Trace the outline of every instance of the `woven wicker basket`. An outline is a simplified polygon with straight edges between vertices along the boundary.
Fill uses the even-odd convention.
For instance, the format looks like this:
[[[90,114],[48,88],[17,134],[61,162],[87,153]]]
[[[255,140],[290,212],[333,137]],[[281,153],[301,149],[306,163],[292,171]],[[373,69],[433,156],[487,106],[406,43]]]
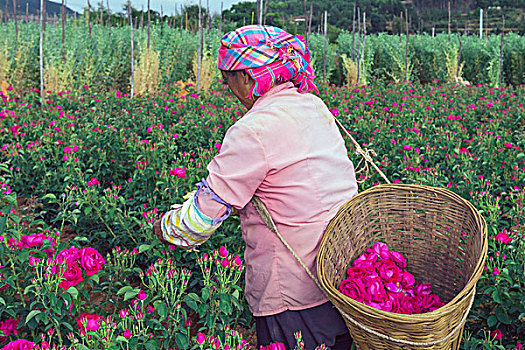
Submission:
[[[317,272],[323,288],[333,303],[341,311],[354,341],[360,350],[399,349],[459,349],[464,324],[475,294],[475,286],[482,272],[487,253],[487,231],[485,221],[471,204],[452,192],[445,189],[415,185],[381,185],[367,190],[355,196],[342,207],[326,229],[317,258]],[[411,315],[397,314],[376,309],[347,297],[338,291],[339,284],[346,276],[346,270],[355,259],[376,241],[385,242],[390,249],[404,254],[408,263],[408,269],[417,279],[432,283],[433,292],[439,295],[445,306],[428,313]]]

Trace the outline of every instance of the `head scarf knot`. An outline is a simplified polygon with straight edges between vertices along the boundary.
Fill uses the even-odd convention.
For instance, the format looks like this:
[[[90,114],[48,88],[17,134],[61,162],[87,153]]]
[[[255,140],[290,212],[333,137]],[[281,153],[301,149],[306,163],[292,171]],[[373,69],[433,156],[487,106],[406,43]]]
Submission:
[[[253,79],[255,83],[247,97],[262,96],[275,85],[288,81],[292,82],[300,92],[306,92],[311,89],[318,91],[314,81],[314,74],[311,64],[311,55],[303,37],[299,35],[294,36],[277,27],[258,25],[248,25],[228,33],[222,37],[218,55],[218,69],[231,71],[238,70],[245,70]]]

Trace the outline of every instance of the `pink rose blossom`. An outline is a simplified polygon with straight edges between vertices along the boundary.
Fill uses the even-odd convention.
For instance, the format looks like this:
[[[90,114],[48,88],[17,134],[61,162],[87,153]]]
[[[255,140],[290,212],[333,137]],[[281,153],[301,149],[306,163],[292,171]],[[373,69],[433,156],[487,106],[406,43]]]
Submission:
[[[103,258],[98,252],[98,251],[90,247],[84,247],[80,252],[81,257],[80,261],[81,267],[85,270],[87,275],[94,275],[100,270],[102,265],[105,264],[105,260]]]
[[[72,286],[76,286],[77,285],[82,281],[83,281],[82,273],[77,263],[73,263],[75,264],[70,264],[64,272],[62,277],[65,279],[59,283],[59,287],[64,288],[62,289],[66,290]]]

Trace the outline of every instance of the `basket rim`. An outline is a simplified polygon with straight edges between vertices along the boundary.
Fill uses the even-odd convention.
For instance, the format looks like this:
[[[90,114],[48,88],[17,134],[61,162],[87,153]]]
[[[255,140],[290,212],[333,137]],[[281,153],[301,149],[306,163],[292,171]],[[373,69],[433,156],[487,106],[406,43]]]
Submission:
[[[322,238],[316,259],[317,265],[317,272],[321,285],[326,291],[331,301],[335,299],[338,303],[350,305],[357,309],[366,316],[385,318],[393,321],[409,323],[415,321],[419,322],[438,318],[446,315],[454,311],[457,305],[466,298],[476,284],[482,274],[488,252],[488,237],[486,221],[476,208],[468,201],[457,194],[445,188],[414,184],[380,184],[357,194],[340,207],[338,211],[326,227],[325,233],[335,226],[335,219],[339,214],[357,201],[373,193],[385,190],[401,190],[408,191],[413,190],[437,193],[464,205],[476,216],[480,219],[482,242],[482,251],[473,272],[465,285],[457,295],[443,306],[431,312],[410,315],[391,312],[377,309],[355,300],[343,294],[330,282],[326,281],[322,273],[324,265],[322,258],[326,249],[328,239],[328,235],[324,234]]]

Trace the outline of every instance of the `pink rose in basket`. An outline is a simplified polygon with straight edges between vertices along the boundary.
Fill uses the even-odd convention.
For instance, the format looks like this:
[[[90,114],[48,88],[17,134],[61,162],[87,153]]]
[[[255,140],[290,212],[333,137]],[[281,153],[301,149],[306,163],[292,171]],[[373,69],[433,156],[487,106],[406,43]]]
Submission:
[[[347,274],[348,278],[354,279],[358,279],[366,277],[370,274],[369,273],[367,269],[359,267],[350,267],[349,269],[348,267]]]
[[[393,282],[393,283],[397,282],[401,282],[401,272],[398,266],[391,260],[381,260],[377,262],[375,266],[380,276],[385,283]]]
[[[341,283],[340,290],[343,294],[359,302],[367,301],[370,299],[366,290],[365,284],[363,283],[362,279],[355,279],[347,278]]]
[[[407,264],[405,257],[400,253],[395,251],[391,251],[390,254],[391,254],[391,258],[396,264],[399,268],[406,268]]]
[[[356,267],[366,269],[373,267],[374,265],[377,261],[377,255],[375,254],[369,254],[363,253],[355,260],[353,266]]]
[[[414,276],[410,273],[404,270],[401,273],[401,281],[400,283],[403,289],[406,290],[412,289],[414,286],[415,280]]]
[[[418,283],[414,288],[414,293],[417,295],[430,295],[431,293],[431,284],[429,283]]]
[[[372,248],[367,250],[367,252],[371,254],[375,254],[381,259],[389,259],[391,255],[391,254],[386,244],[379,242],[375,242],[377,243],[374,243]]]
[[[380,303],[388,300],[388,296],[383,284],[379,277],[368,277],[364,279],[367,291],[370,296],[370,300],[374,302]]]

